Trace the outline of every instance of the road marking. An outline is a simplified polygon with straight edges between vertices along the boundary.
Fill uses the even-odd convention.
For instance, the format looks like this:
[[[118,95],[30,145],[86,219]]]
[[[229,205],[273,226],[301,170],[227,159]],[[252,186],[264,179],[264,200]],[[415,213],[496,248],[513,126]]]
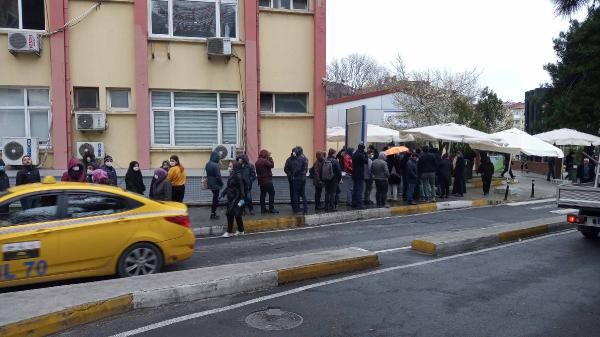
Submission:
[[[547,205],[534,207],[529,208],[529,209],[534,210],[538,210],[554,208],[556,207],[556,205],[550,204],[551,205]]]
[[[410,246],[404,246],[406,247],[402,247],[396,248],[388,249],[376,251],[373,252],[376,254],[382,254],[389,253],[402,250],[407,250],[413,248]]]
[[[556,202],[556,199],[554,198],[548,198],[550,199],[545,199],[528,201],[509,203],[505,205],[509,206],[520,206],[525,205],[538,204],[552,202]]]
[[[560,210],[556,210],[550,211],[551,213],[560,214],[577,213],[579,211],[576,209],[558,209]]]
[[[387,217],[357,220],[328,224],[309,226],[294,228],[282,229],[251,233],[247,233],[243,236],[261,235],[294,231],[307,230],[329,227],[348,224],[364,222],[368,222],[392,219],[397,218],[407,218],[428,215],[436,213],[456,212],[460,211],[476,209],[481,209],[493,207],[504,206],[501,204],[496,205],[492,205],[477,207],[463,208],[459,209],[443,210],[436,211],[424,213],[391,216]],[[224,239],[219,235],[217,236],[196,238],[196,241],[220,239]],[[236,239],[231,237],[226,239],[227,241],[232,241]]]
[[[422,266],[459,258],[507,248],[510,247],[520,245],[534,241],[542,240],[576,232],[573,230],[566,231],[516,242],[500,246],[493,247],[471,252],[445,257],[404,265],[386,268],[364,273],[344,277],[337,279],[321,282],[265,296],[223,307],[195,313],[182,316],[159,322],[135,329],[113,335],[112,337],[126,337],[136,335],[193,319],[204,317],[232,310],[278,298],[299,293],[312,289],[371,276],[389,272]]]

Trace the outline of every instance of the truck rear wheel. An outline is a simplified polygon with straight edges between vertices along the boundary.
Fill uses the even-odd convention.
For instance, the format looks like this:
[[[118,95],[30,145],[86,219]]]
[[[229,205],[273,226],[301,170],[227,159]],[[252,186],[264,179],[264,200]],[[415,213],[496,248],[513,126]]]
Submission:
[[[579,226],[578,225],[578,229],[585,238],[590,240],[594,240],[598,238],[598,235],[600,231],[600,229],[595,227]]]

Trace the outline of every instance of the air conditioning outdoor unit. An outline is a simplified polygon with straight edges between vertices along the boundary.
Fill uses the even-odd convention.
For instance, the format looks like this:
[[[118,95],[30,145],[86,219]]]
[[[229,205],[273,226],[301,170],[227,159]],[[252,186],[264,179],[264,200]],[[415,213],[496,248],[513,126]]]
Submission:
[[[221,160],[235,160],[236,154],[236,145],[232,144],[220,144],[216,145],[213,145],[213,146],[212,150],[218,152]]]
[[[33,165],[39,165],[39,150],[38,152],[39,142],[37,138],[13,137],[2,138],[2,159],[6,165],[16,166],[14,165],[22,165],[22,160],[23,156],[27,155],[31,157]]]
[[[106,129],[106,114],[103,112],[76,112],[76,126],[77,130],[84,131],[102,131]]]
[[[16,31],[14,32],[8,32],[8,50],[12,53],[34,53],[39,55],[42,49],[41,41],[39,33],[30,32],[26,32]]]
[[[208,54],[209,60],[212,56],[229,57],[233,54],[232,53],[231,40],[228,38],[207,38],[207,44]]]
[[[82,159],[88,153],[93,154],[95,158],[104,158],[105,154],[104,142],[77,142],[77,158]]]

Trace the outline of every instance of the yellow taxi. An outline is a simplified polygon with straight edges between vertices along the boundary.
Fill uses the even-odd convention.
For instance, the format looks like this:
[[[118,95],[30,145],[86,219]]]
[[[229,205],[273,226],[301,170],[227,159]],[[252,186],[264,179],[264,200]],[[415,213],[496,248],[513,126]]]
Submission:
[[[0,287],[4,287],[76,278],[117,274],[122,277],[157,273],[165,266],[185,260],[192,256],[196,239],[192,231],[186,205],[174,202],[158,202],[113,186],[80,183],[58,182],[52,177],[46,177],[42,183],[17,186],[0,193],[0,246],[2,250],[0,261]]]

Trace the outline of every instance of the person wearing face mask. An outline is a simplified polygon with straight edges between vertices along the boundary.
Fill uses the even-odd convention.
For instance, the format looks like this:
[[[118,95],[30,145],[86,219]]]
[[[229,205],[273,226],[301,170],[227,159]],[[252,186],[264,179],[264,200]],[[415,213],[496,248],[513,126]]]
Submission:
[[[82,163],[84,167],[88,167],[88,166],[92,165],[94,170],[98,168],[98,167],[95,156],[93,152],[85,152],[82,159]]]
[[[139,162],[135,161],[131,161],[127,172],[125,178],[126,190],[143,195],[145,191],[146,187],[143,181],[143,177],[139,166]]]
[[[163,161],[160,168],[164,170],[166,174],[168,172],[170,165],[169,167],[169,162],[170,161],[166,160],[164,161]],[[150,181],[149,197],[152,198],[153,198],[153,188],[155,180],[155,178],[153,175],[151,182]]]
[[[172,187],[170,182],[166,178],[168,173],[164,169],[159,168],[154,171],[153,182],[151,188],[151,199],[159,201],[172,201]]]
[[[107,174],[105,170],[99,169],[97,169],[92,172],[92,179],[94,184],[110,185],[109,184],[109,179]]]
[[[6,169],[4,161],[0,158],[0,192],[7,190],[10,186],[9,179],[6,173]]]
[[[85,182],[90,183],[94,182],[93,181],[93,177],[92,175],[95,168],[94,166],[90,164],[91,165],[87,165],[86,175],[85,180]]]
[[[167,180],[171,183],[172,187],[172,201],[183,202],[185,194],[185,190],[186,176],[185,168],[181,164],[177,155],[171,155],[169,162],[170,168],[167,175]]]
[[[108,177],[108,185],[117,186],[118,184],[117,178],[117,174],[115,169],[113,166],[113,160],[112,156],[108,155],[107,154],[104,158],[104,165],[100,168],[105,171]]]
[[[68,161],[68,170],[64,172],[61,178],[61,181],[70,182],[85,182],[86,175],[84,171],[84,167],[79,160],[73,158]]]

